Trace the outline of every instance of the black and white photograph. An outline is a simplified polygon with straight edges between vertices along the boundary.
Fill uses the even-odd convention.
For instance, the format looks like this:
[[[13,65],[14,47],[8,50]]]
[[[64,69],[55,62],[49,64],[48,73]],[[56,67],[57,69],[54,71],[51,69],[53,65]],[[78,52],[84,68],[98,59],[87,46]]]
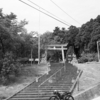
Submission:
[[[0,100],[100,100],[100,0],[0,0]]]

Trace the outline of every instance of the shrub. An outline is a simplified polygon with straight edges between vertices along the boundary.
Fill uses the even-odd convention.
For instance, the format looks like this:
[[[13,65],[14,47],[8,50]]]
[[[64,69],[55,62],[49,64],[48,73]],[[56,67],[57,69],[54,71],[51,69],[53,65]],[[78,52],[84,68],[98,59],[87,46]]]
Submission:
[[[21,67],[22,67],[20,63],[16,62],[13,58],[13,54],[11,53],[6,53],[3,60],[2,60],[1,64],[2,66],[0,68],[1,68],[0,72],[1,80],[2,84],[6,84],[11,81],[13,80],[13,81],[17,78],[15,77],[19,75],[21,71]]]
[[[88,62],[88,59],[84,56],[85,57],[81,57],[78,59],[78,63],[83,63]]]
[[[26,64],[30,63],[29,58],[24,57],[26,58],[21,58],[17,59],[18,62],[22,64]]]
[[[98,58],[96,53],[85,53],[87,54],[83,54],[81,58],[80,56],[80,59],[77,61],[80,63],[90,62],[94,61],[98,61]]]
[[[93,55],[93,59],[94,61],[98,61],[98,54],[94,53]]]
[[[87,55],[86,53],[86,56],[88,60],[88,62],[94,61],[93,60],[93,54],[92,53],[88,53]]]

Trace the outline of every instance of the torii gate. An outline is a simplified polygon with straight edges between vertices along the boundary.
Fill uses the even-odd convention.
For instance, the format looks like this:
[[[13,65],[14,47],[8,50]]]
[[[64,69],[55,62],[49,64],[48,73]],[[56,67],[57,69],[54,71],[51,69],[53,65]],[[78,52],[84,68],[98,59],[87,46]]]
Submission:
[[[62,59],[64,64],[65,61],[64,50],[67,50],[67,48],[66,48],[68,44],[68,43],[64,44],[57,44],[47,45],[45,52],[46,54],[46,60],[47,58],[47,51],[50,50],[58,50],[62,51]]]

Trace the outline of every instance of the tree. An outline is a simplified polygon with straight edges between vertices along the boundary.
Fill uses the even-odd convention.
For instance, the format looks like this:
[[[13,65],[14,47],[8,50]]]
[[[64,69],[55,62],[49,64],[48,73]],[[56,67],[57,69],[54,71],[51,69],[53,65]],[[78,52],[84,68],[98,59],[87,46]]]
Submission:
[[[80,45],[82,51],[86,51],[84,50],[89,49],[90,52],[96,52],[97,51],[96,48],[96,44],[97,46],[96,42],[100,39],[99,32],[100,34],[100,16],[96,16],[98,17],[95,19],[89,19],[91,20],[82,25],[81,29],[80,27],[80,32],[78,34],[76,38],[76,44]]]
[[[66,42],[65,36],[66,38],[66,32],[65,28],[60,29],[59,27],[55,27],[55,28],[52,34],[53,40],[54,40],[56,44],[62,44]]]
[[[9,51],[12,46],[11,43],[12,45],[12,35],[10,31],[10,29],[12,26],[12,22],[15,18],[16,20],[16,14],[15,16],[12,12],[10,15],[4,15],[2,11],[2,9],[0,9],[0,45],[2,54],[2,58],[3,56],[8,49]],[[9,44],[8,45],[8,43],[9,43]]]

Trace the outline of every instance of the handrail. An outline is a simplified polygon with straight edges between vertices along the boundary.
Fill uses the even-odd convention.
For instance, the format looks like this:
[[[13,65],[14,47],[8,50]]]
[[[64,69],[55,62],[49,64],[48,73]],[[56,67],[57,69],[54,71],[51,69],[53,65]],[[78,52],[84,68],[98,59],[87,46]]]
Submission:
[[[28,84],[24,87],[15,93],[3,100],[8,100],[14,96],[22,91],[30,85],[35,82],[37,81],[35,80],[34,80]],[[42,77],[46,74],[41,75],[43,76],[39,76],[40,79]]]
[[[81,95],[86,92],[91,90],[99,85],[100,85],[100,82],[95,83],[93,86],[92,86],[80,92],[79,93],[74,95],[74,99],[75,98],[80,95]]]
[[[63,67],[56,72],[43,82],[37,87],[40,87],[42,85],[55,75],[63,69],[65,67]]]
[[[40,79],[45,75],[47,74],[45,72],[43,75],[38,77],[34,80],[21,89],[15,93],[3,100],[8,100],[14,96],[22,91],[30,85],[35,82],[38,82],[36,81]],[[51,76],[46,80],[39,85],[38,87],[39,87],[47,81],[56,74],[58,74],[56,73],[60,71],[65,67],[63,67],[60,69]]]
[[[80,70],[78,75],[75,81],[70,90],[70,91],[72,95],[74,91],[77,85],[78,85],[79,79],[81,76],[83,72],[84,71]]]

